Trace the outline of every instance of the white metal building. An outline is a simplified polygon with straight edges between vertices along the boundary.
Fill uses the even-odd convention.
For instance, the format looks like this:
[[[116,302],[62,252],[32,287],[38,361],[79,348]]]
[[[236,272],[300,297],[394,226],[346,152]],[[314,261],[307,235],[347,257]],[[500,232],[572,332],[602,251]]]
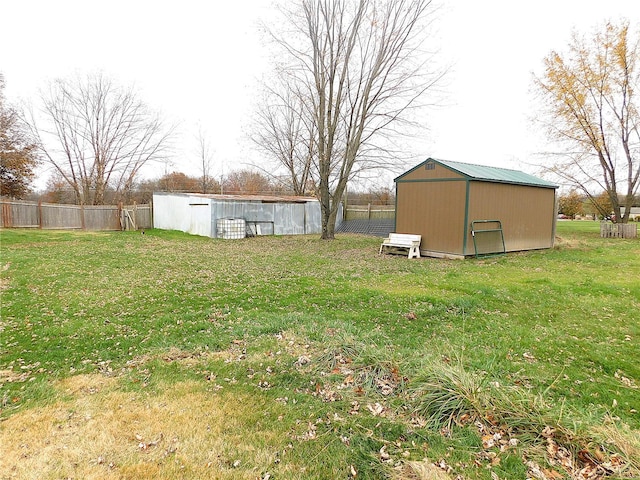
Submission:
[[[190,193],[153,193],[153,210],[154,228],[181,231],[214,238],[242,238],[247,235],[270,235],[321,234],[321,209],[317,198],[308,197],[278,196],[228,195],[210,195]]]

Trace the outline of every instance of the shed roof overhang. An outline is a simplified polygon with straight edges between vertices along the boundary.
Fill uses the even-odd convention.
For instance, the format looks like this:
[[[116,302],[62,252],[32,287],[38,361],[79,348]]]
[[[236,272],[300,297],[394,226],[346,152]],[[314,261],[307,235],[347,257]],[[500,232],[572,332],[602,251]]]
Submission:
[[[318,200],[314,197],[307,197],[280,195],[256,195],[210,194],[180,192],[154,192],[154,195],[167,195],[182,196],[197,197],[222,201],[237,201],[267,203],[300,203],[317,202]]]

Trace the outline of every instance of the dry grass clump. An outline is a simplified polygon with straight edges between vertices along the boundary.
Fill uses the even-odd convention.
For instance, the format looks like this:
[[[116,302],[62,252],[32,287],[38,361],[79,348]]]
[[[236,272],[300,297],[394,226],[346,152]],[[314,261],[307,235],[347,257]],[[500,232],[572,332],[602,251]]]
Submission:
[[[488,401],[488,395],[485,386],[484,379],[467,371],[460,365],[443,363],[435,364],[418,376],[412,382],[412,394],[416,400],[416,413],[425,418],[430,426],[437,428],[445,428],[450,429],[461,417],[469,418],[477,416],[485,411]]]
[[[8,288],[10,284],[10,278],[0,277],[0,292]],[[0,265],[0,273],[8,271],[11,265],[10,263],[5,263],[7,264]]]
[[[521,388],[500,386],[497,382],[489,382],[485,377],[469,372],[459,362],[454,364],[433,364],[414,381],[412,391],[416,407],[415,412],[423,417],[429,425],[447,435],[455,425],[473,425],[481,436],[484,450],[493,454],[519,448],[533,476],[542,480],[560,478],[567,473],[571,478],[600,479],[607,477],[624,478],[636,478],[640,473],[640,434],[621,427],[612,420],[604,425],[588,431],[580,431],[566,426],[562,418],[554,417],[553,410],[540,395],[536,396]],[[549,465],[551,469],[540,468],[538,463]]]
[[[640,431],[631,429],[626,425],[615,422],[611,419],[607,419],[605,423],[596,427],[593,431],[594,437],[601,445],[612,446],[621,454],[627,471],[634,475],[640,475]]]

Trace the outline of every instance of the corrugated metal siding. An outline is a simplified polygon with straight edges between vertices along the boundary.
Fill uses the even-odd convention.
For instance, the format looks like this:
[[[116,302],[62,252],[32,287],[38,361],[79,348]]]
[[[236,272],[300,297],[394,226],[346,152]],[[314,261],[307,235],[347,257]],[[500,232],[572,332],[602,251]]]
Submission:
[[[249,202],[231,201],[224,201],[212,200],[212,222],[215,224],[216,219],[225,218],[245,218],[245,209],[249,206]],[[257,211],[248,211],[253,221],[257,215]]]
[[[217,237],[217,220],[222,219],[243,219],[252,231],[258,223],[262,234],[292,235],[309,233],[314,234],[321,232],[321,215],[319,202],[313,199],[262,197],[252,200],[247,196],[237,197],[188,194],[154,193],[154,228],[178,230],[199,235]]]
[[[308,210],[310,219],[314,219],[312,202],[304,203],[270,203],[243,201],[214,201],[212,211],[213,236],[216,236],[216,220],[224,218],[243,218],[249,225],[257,223],[260,227],[262,234],[293,235],[293,234],[320,233],[320,229],[312,228],[306,221]],[[319,204],[316,203],[316,208],[319,212]]]
[[[322,221],[321,210],[319,202],[315,201],[313,202],[308,202],[304,204],[305,208],[305,214],[306,228],[305,233],[322,233]],[[336,224],[336,228],[339,226],[342,218],[342,207],[340,207]]]
[[[553,247],[553,234],[555,210],[555,189],[516,185],[482,182],[470,182],[469,209],[469,223],[475,220],[501,220],[507,251],[515,251]],[[467,241],[466,255],[474,255],[473,239],[469,230]]]
[[[421,250],[463,255],[463,247],[465,216],[466,182],[460,181],[426,182],[398,182],[397,190],[396,232],[418,234],[422,235]]]
[[[305,234],[305,209],[304,204],[294,203],[290,204],[286,203],[278,203],[273,205],[274,209],[274,224],[275,234],[282,235]]]

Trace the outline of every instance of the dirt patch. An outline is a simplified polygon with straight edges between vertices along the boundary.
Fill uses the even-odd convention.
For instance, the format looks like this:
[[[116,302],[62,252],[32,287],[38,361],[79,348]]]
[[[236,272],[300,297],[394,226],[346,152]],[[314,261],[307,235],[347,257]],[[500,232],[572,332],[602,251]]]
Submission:
[[[242,428],[247,419],[242,412],[255,412],[257,408],[248,397],[229,397],[203,390],[202,385],[194,382],[183,382],[169,386],[160,393],[120,392],[117,379],[95,374],[76,376],[62,381],[56,386],[63,399],[44,407],[31,409],[14,415],[0,424],[0,478],[36,478],[43,479],[76,478],[94,479],[225,478],[257,478],[256,472],[273,462],[270,452],[264,447],[268,432],[248,432]]]
[[[22,371],[18,373],[15,372],[11,369],[6,369],[4,370],[0,370],[0,386],[4,383],[20,382],[24,382],[28,380],[30,376],[31,372],[29,371]]]
[[[8,288],[10,284],[10,282],[9,278],[0,278],[0,292]],[[9,269],[11,264],[7,263],[8,264],[1,265],[0,268],[0,273],[5,272]]]
[[[588,248],[587,242],[582,239],[556,236],[555,238],[554,247],[555,250],[568,250],[573,249],[582,250]]]
[[[392,471],[391,478],[394,480],[450,480],[453,478],[445,472],[449,467],[442,461],[440,467],[426,460],[420,462],[414,461],[403,463],[400,467],[396,468]]]
[[[185,366],[195,366],[210,359],[220,359],[225,360],[231,356],[230,351],[213,352],[205,351],[186,351],[175,347],[171,347],[167,351],[160,353],[140,355],[135,357],[127,362],[126,365],[129,368],[140,367],[152,361],[160,359],[168,363],[176,362]]]

